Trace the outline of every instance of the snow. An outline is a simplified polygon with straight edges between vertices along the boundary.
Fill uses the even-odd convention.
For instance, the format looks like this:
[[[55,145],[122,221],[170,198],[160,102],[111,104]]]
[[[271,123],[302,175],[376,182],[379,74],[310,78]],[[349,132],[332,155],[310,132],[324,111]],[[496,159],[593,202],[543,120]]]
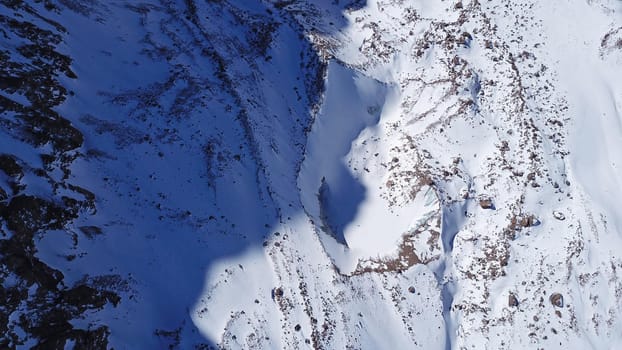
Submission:
[[[85,141],[68,180],[96,194],[96,210],[82,214],[64,230],[47,231],[37,240],[37,257],[64,273],[66,286],[101,276],[118,276],[127,283],[116,287],[123,300],[74,321],[76,325],[105,324],[111,329],[110,346],[117,348],[163,348],[175,340],[155,333],[178,332],[180,349],[207,344],[233,349],[355,348],[360,349],[425,349],[618,348],[622,342],[620,258],[622,227],[618,199],[622,197],[622,66],[616,54],[601,55],[602,37],[620,25],[620,1],[554,2],[518,1],[454,2],[368,0],[364,7],[348,9],[327,1],[307,1],[276,7],[267,3],[235,1],[198,3],[195,23],[178,3],[145,1],[142,13],[119,3],[102,4],[100,21],[65,9],[54,17],[69,29],[61,48],[71,56],[78,79],[63,79],[63,85],[77,93],[57,109],[84,133]],[[403,243],[410,238],[419,262],[405,268],[360,272],[373,264],[398,258]],[[42,166],[37,150],[7,136],[2,146],[36,169]],[[263,24],[276,22],[265,57],[256,51],[257,33]],[[47,180],[27,175],[20,181],[36,194],[50,193]],[[103,233],[89,238],[80,233],[81,226],[98,226]],[[563,308],[551,306],[550,294],[563,293]],[[325,73],[316,60],[316,51],[327,57]],[[482,208],[479,199],[492,199],[495,209]],[[438,238],[427,225],[439,218]],[[510,292],[518,299],[518,307],[507,304]],[[312,79],[320,77],[323,90]]]
[[[427,190],[425,197],[421,194],[409,205],[391,209],[377,184],[381,183],[386,176],[385,165],[378,160],[386,158],[387,146],[382,143],[379,123],[396,112],[396,107],[389,104],[395,98],[383,97],[391,94],[384,85],[372,79],[359,75],[336,63],[331,63],[328,68],[326,84],[325,98],[308,137],[308,143],[298,182],[302,196],[301,200],[307,214],[316,222],[326,221],[328,227],[324,229],[323,241],[337,267],[342,273],[349,274],[355,270],[359,261],[385,257],[395,253],[403,235],[415,225],[430,216],[428,207],[435,209],[434,194]],[[323,185],[327,187],[327,194],[321,194]]]

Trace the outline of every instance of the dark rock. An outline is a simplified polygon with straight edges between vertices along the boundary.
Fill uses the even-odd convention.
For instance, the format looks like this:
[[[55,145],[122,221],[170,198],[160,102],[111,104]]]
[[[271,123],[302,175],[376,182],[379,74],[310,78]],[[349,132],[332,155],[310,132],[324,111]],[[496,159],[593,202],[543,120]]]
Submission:
[[[0,157],[0,169],[10,177],[19,177],[23,176],[23,171],[21,167],[17,162],[13,156],[5,154],[1,154]]]
[[[1,264],[5,266],[26,281],[27,286],[35,284],[47,290],[55,290],[64,276],[60,271],[54,269],[43,263],[37,258],[28,253],[28,248],[24,246],[24,243],[14,239],[9,240],[0,241],[0,251],[4,253],[0,260]]]
[[[511,307],[517,307],[519,304],[519,302],[516,296],[512,293],[510,293],[508,297],[508,306]]]
[[[283,296],[284,294],[283,289],[281,287],[277,287],[272,290],[272,298],[279,298]]]
[[[102,234],[102,229],[96,226],[82,226],[78,228],[80,229],[80,231],[87,237],[91,239],[98,235]]]
[[[411,293],[415,293],[416,290],[415,290],[414,286],[410,286],[408,289],[409,292]]]
[[[560,307],[560,308],[564,306],[562,294],[558,293],[553,293],[549,298],[550,301],[552,305],[556,307]]]
[[[539,225],[540,222],[539,221],[534,215],[529,215],[522,217],[519,222],[520,226],[525,227],[530,227]]]
[[[98,309],[104,306],[109,301],[115,305],[117,305],[120,299],[116,294],[104,291],[103,292],[96,290],[96,289],[86,285],[79,285],[71,289],[62,292],[61,294],[62,302],[77,307],[83,311],[87,309]]]
[[[500,151],[505,152],[506,152],[510,150],[508,141],[504,141],[506,140],[502,141],[500,146],[499,147]]]
[[[25,235],[24,239],[29,240],[36,231],[44,228],[55,229],[61,229],[68,220],[75,218],[71,212],[43,199],[32,196],[22,195],[12,198],[9,204],[0,215],[6,220],[8,228],[19,235]]]
[[[494,209],[494,204],[492,200],[493,199],[487,198],[485,199],[481,199],[479,202],[481,208],[484,209]]]

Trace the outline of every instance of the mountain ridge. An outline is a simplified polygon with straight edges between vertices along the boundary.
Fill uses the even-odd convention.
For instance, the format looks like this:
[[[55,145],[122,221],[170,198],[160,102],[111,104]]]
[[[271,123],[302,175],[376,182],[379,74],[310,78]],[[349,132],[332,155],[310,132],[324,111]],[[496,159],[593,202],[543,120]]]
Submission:
[[[2,308],[0,345],[9,348],[314,348],[422,348],[426,349],[615,348],[620,342],[622,286],[618,276],[621,225],[616,200],[620,194],[619,150],[622,118],[622,55],[620,42],[622,3],[613,0],[542,3],[531,1],[439,1],[371,0],[346,3],[323,1],[115,1],[0,1],[2,32],[0,187]]]

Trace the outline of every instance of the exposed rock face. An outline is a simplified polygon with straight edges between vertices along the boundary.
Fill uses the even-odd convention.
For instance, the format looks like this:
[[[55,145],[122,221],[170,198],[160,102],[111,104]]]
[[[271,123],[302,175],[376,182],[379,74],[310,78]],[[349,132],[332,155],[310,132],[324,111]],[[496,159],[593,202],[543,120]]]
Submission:
[[[69,181],[71,163],[80,155],[77,149],[83,145],[83,135],[56,109],[67,99],[68,91],[60,80],[77,78],[70,68],[72,59],[58,50],[66,30],[61,24],[51,20],[55,8],[39,9],[22,1],[0,3],[0,21],[3,35],[0,57],[1,74],[0,119],[3,142],[0,158],[0,216],[2,220],[0,246],[0,348],[13,348],[26,346],[39,349],[59,349],[70,343],[76,348],[107,348],[109,329],[103,322],[95,322],[88,326],[76,326],[70,322],[109,305],[115,305],[121,300],[118,295],[104,286],[97,289],[82,283],[66,282],[64,274],[39,257],[37,244],[43,235],[53,235],[52,231],[64,231],[82,213],[94,207],[94,195]],[[32,159],[39,158],[39,166],[33,166]],[[28,161],[22,158],[25,154],[31,157]],[[35,149],[30,155],[27,149]]]

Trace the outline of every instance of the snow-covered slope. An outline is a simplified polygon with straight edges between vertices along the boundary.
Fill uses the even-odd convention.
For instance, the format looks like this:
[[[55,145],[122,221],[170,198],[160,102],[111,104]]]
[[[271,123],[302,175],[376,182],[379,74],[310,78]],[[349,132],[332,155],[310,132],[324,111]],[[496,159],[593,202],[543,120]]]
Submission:
[[[405,0],[329,1],[164,0],[114,1],[0,1],[0,235],[0,347],[4,348],[227,349],[616,349],[622,346],[622,258],[622,216],[617,200],[622,197],[622,4],[617,0],[536,1],[476,0],[451,1]]]

